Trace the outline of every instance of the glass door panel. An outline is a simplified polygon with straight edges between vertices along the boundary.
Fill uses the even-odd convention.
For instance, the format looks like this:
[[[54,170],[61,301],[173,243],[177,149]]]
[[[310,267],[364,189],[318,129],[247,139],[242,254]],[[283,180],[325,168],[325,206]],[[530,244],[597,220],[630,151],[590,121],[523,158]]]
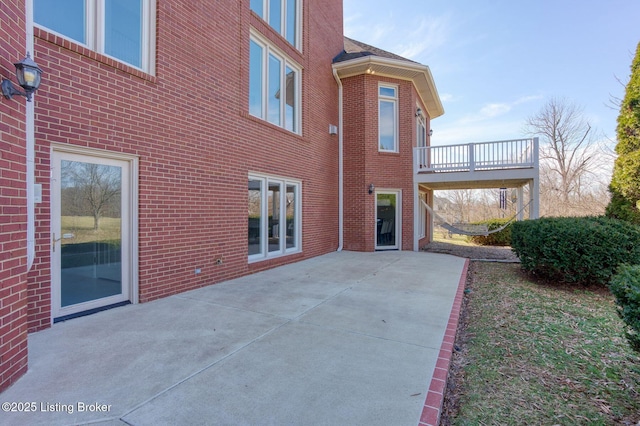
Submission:
[[[54,318],[128,300],[129,296],[127,273],[129,265],[125,255],[128,251],[126,230],[128,223],[128,204],[126,200],[128,176],[128,162],[89,157],[73,154],[55,153],[54,158],[52,192],[52,280],[54,284]]]
[[[281,242],[281,227],[280,223],[282,184],[281,182],[268,181],[268,206],[269,228],[269,252],[280,252],[283,250]]]
[[[399,197],[397,192],[376,192],[376,249],[384,250],[385,249],[398,249],[397,239],[398,219],[398,199]]]

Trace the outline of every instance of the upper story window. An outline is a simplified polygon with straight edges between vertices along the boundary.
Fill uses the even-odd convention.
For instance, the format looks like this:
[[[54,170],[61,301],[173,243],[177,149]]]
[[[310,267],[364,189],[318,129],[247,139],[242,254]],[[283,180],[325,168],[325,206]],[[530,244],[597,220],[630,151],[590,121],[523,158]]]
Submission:
[[[415,108],[420,112],[416,115],[417,119],[416,121],[417,127],[417,147],[426,147],[427,145],[426,119],[422,112],[421,108],[418,106]]]
[[[267,22],[274,30],[280,34],[290,43],[298,49],[300,44],[301,24],[300,14],[301,10],[301,0],[251,0],[250,7],[255,13]]]
[[[153,16],[155,15],[155,0],[33,0],[33,17],[35,25],[74,41],[91,49],[148,72],[152,72],[153,62],[152,48],[155,40],[155,29]]]
[[[250,42],[249,97],[249,113],[295,133],[300,133],[300,103],[301,72],[299,67],[270,45],[252,34]]]
[[[379,151],[388,152],[398,152],[398,111],[397,86],[381,85],[379,87]]]

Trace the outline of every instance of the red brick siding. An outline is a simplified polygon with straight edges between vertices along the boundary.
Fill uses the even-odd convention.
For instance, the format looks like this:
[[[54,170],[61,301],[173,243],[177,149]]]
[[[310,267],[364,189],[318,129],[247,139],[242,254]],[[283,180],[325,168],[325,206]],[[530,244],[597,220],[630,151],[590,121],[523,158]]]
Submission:
[[[375,195],[368,195],[368,188],[371,183],[378,189],[396,189],[402,191],[402,250],[413,250],[414,227],[413,148],[416,144],[416,127],[415,110],[418,97],[412,82],[368,75],[347,78],[343,81],[344,93],[345,192],[345,249],[361,251],[373,251],[375,247]],[[399,136],[399,153],[378,152],[378,86],[380,82],[390,83],[398,86]]]
[[[26,225],[27,221],[26,190],[25,98],[18,96],[11,100],[0,99],[0,393],[27,371],[27,326]],[[24,2],[16,0],[3,1],[0,8],[0,76],[16,82],[14,64],[25,56],[25,18]]]
[[[323,254],[338,248],[337,164],[338,140],[328,134],[328,125],[338,123],[337,86],[331,74],[331,59],[342,50],[342,1],[304,1],[302,54],[292,47],[249,10],[249,1],[226,0],[195,3],[175,1],[157,1],[156,74],[153,77],[36,29],[36,51],[39,64],[48,77],[38,95],[36,126],[37,140],[37,182],[43,184],[43,203],[37,206],[37,235],[38,259],[29,281],[29,324],[32,331],[50,326],[50,208],[49,167],[51,142],[55,142],[139,155],[139,298],[144,302],[282,264]],[[249,171],[301,179],[303,211],[303,253],[248,265],[247,258],[247,178]],[[253,26],[303,68],[303,124],[301,137],[248,115],[249,28]],[[200,268],[202,273],[196,276],[193,269]],[[214,264],[222,257],[222,265]]]

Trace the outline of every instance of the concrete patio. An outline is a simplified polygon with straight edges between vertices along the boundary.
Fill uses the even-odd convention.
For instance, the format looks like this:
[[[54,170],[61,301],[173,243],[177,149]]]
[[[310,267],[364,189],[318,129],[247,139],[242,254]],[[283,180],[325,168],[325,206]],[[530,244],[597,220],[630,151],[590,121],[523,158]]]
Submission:
[[[64,425],[89,423],[107,425],[417,425],[421,420],[428,424],[423,411],[454,304],[466,260],[448,255],[419,252],[387,252],[365,253],[345,252],[334,253],[144,304],[121,307],[54,325],[51,329],[29,335],[29,372],[1,395],[0,425]],[[5,412],[6,403],[28,403],[32,412]]]

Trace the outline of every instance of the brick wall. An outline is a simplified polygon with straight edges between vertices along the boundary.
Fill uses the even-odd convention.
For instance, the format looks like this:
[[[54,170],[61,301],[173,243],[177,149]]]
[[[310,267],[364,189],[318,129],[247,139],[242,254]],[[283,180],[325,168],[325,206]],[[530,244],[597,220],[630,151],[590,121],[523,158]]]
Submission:
[[[19,96],[10,101],[0,97],[0,392],[8,387],[20,376],[27,371],[27,339],[26,226],[27,219],[26,192],[25,99]],[[15,68],[12,64],[24,58],[25,35],[24,2],[16,0],[3,1],[0,12],[0,76],[15,81]]]
[[[249,10],[249,0],[227,0],[193,3],[174,0],[157,2],[156,72],[153,77],[36,28],[37,62],[47,75],[36,104],[36,182],[43,184],[43,203],[37,205],[37,259],[29,278],[29,324],[31,332],[50,326],[50,193],[49,174],[51,143],[69,144],[139,156],[139,298],[143,302],[336,250],[338,242],[338,139],[328,134],[328,124],[338,124],[337,86],[331,74],[331,59],[342,50],[342,1],[304,1],[302,54],[294,49]],[[302,180],[303,232],[303,253],[248,265],[247,259],[247,173],[258,172]],[[303,67],[303,136],[296,135],[248,115],[249,28],[255,28]],[[217,258],[223,258],[222,266],[214,264]],[[193,269],[200,268],[202,273],[196,276]]]
[[[345,250],[373,251],[375,247],[376,230],[375,217],[375,194],[368,194],[368,188],[371,183],[378,189],[402,190],[402,250],[413,250],[414,227],[413,148],[416,144],[416,124],[415,113],[418,97],[412,82],[364,74],[343,80],[344,94],[345,195]],[[378,152],[378,85],[381,81],[398,85],[399,153]]]

